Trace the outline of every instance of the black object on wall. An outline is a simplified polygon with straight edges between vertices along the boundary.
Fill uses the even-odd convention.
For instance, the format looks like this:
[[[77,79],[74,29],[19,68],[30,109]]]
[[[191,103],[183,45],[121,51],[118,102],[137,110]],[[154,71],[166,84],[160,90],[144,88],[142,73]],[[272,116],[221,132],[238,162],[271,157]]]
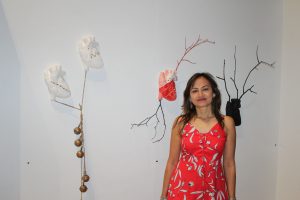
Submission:
[[[235,64],[234,65],[234,76],[229,78],[233,83],[236,90],[236,97],[232,99],[228,90],[226,79],[225,68],[225,60],[224,58],[223,73],[223,77],[218,77],[217,75],[217,78],[223,80],[226,91],[228,95],[228,100],[226,106],[226,115],[231,116],[234,120],[236,126],[242,125],[241,124],[241,117],[240,112],[241,104],[241,100],[244,95],[249,92],[256,94],[258,94],[254,91],[253,90],[254,84],[248,88],[246,90],[246,84],[250,75],[255,69],[258,70],[258,67],[262,65],[272,67],[273,69],[275,62],[271,63],[266,62],[259,59],[258,54],[258,47],[257,45],[256,54],[257,62],[255,66],[250,70],[244,82],[241,95],[239,95],[239,91],[236,82],[236,47],[235,45],[234,60]]]
[[[226,108],[226,115],[231,116],[234,120],[236,126],[237,126],[241,125],[241,119],[240,112],[239,108],[241,107],[240,101],[241,103],[240,99],[231,99],[231,101],[227,101]]]

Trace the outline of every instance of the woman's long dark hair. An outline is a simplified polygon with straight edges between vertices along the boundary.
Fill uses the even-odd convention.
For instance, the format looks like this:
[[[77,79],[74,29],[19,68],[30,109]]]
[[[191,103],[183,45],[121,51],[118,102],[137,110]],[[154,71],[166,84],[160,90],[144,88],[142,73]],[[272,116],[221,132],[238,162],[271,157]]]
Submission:
[[[196,114],[196,109],[194,105],[190,102],[190,91],[194,84],[197,79],[202,77],[206,79],[209,82],[213,92],[215,95],[212,100],[212,111],[218,122],[224,128],[224,124],[222,115],[220,111],[221,103],[221,96],[220,91],[216,82],[214,78],[210,73],[204,72],[202,73],[197,73],[192,76],[188,81],[183,95],[184,99],[182,107],[183,112],[181,116],[177,117],[179,121],[183,122],[183,126],[191,120]]]

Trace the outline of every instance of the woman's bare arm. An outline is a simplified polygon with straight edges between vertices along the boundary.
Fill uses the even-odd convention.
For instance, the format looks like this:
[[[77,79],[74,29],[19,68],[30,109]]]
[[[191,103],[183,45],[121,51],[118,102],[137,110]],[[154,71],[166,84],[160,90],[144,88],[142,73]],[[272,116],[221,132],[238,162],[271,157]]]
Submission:
[[[225,116],[224,120],[226,136],[226,141],[225,145],[223,161],[224,163],[224,168],[226,179],[227,187],[230,200],[231,199],[235,199],[236,179],[236,171],[235,158],[236,138],[235,124],[232,118],[228,116]]]
[[[181,137],[180,132],[182,128],[182,122],[176,118],[173,125],[172,130],[171,136],[170,147],[169,155],[165,171],[164,175],[163,186],[162,190],[161,197],[167,197],[169,183],[170,181],[171,175],[174,169],[178,162],[180,154],[181,146]]]

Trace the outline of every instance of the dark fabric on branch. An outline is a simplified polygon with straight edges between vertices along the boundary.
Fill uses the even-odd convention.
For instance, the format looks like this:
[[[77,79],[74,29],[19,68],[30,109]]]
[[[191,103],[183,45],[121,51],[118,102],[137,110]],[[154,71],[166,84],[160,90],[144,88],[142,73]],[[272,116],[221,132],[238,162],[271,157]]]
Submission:
[[[240,112],[239,108],[241,107],[240,100],[241,99],[231,99],[231,103],[230,101],[227,101],[226,108],[226,114],[227,116],[231,116],[234,120],[235,124],[235,126],[237,126],[241,125],[241,119]]]

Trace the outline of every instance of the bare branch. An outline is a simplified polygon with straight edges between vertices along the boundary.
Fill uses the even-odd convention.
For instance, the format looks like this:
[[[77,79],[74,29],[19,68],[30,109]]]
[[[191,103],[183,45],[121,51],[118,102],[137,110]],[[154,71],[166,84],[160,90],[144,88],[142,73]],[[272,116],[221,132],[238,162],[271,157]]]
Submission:
[[[154,143],[161,141],[164,137],[166,132],[166,125],[164,112],[162,106],[161,106],[160,107],[163,119],[163,124],[164,128],[163,135],[158,139],[153,142]],[[161,104],[161,102],[160,100],[160,106]],[[156,129],[155,130],[156,132]]]
[[[234,58],[234,78],[229,78],[232,80],[235,87],[236,88],[237,96],[236,98],[238,98],[238,92],[239,94],[238,88],[236,84],[236,62],[237,64],[236,59],[236,46],[235,44]]]
[[[230,76],[230,81],[231,79],[236,89],[237,93],[237,99],[238,97],[238,90],[235,80],[231,77]]]
[[[182,60],[188,62],[192,64],[196,64],[196,63],[189,60],[184,59]]]
[[[217,78],[223,80],[225,85],[225,89],[228,95],[229,100],[228,101],[232,100],[231,99],[230,95],[228,91],[226,80],[225,71],[225,60],[224,58],[223,71],[223,78],[216,76]]]
[[[152,115],[148,117],[145,118],[145,119],[138,123],[135,123],[131,124],[131,128],[132,130],[135,126],[137,127],[144,126],[148,126],[149,121],[153,118],[155,117],[156,119],[155,125],[154,127],[155,133],[152,139],[154,139],[157,135],[157,129],[160,122],[159,118],[158,117],[158,111],[160,110],[162,114],[164,130],[164,132],[161,138],[158,139],[154,141],[154,143],[157,142],[161,141],[161,140],[164,136],[166,131],[166,127],[165,116],[162,108],[161,99],[159,102],[158,108],[157,106],[156,112]]]
[[[156,122],[154,127],[155,133],[153,137],[152,136],[152,140],[156,137],[157,133],[157,129],[160,121],[157,114],[156,116],[155,114],[156,120]],[[161,107],[161,106],[162,105],[158,106]],[[158,111],[158,110],[157,109],[157,111]]]
[[[161,105],[160,103],[156,110],[156,112],[152,115],[148,117],[145,118],[145,119],[138,123],[134,123],[130,125],[132,125],[131,128],[131,129],[135,127],[133,126],[138,126],[136,127],[143,126],[148,126],[148,122],[154,117],[158,118],[157,117],[158,111]]]
[[[85,70],[84,79],[83,87],[82,92],[81,104],[83,107],[84,100],[85,88],[86,84],[87,70]]]
[[[258,44],[256,50],[256,56],[258,64],[260,61],[258,55]]]
[[[159,120],[157,116],[156,115],[157,120],[154,127],[155,133],[153,137],[151,138],[152,140],[156,137],[157,133],[157,129],[160,121]]]
[[[180,59],[181,60],[177,61],[177,65],[175,71],[176,73],[181,63],[185,61],[194,64],[194,63],[186,59],[185,58],[186,55],[194,48],[204,43],[210,43],[214,44],[216,42],[210,41],[207,39],[202,39],[201,40],[200,35],[199,35],[196,41],[194,41],[191,45],[187,47],[186,37],[185,40],[185,51],[183,55]]]
[[[56,100],[52,100],[55,102],[59,104],[61,104],[68,107],[78,110],[79,110],[81,109],[74,106],[67,104]]]
[[[269,66],[273,68],[274,68],[274,66],[276,62],[270,63],[268,63],[264,61],[260,61],[262,65],[263,64]]]
[[[243,93],[240,97],[239,99],[240,99],[248,92],[250,92],[256,94],[258,93],[254,91],[251,89],[255,86],[253,85],[244,92]]]
[[[258,47],[257,45],[256,53],[257,63],[250,71],[247,76],[243,85],[243,94],[238,98],[241,99],[246,92],[250,90],[249,89],[245,90],[245,86],[247,82],[249,77],[254,70],[257,69],[258,69],[258,67],[262,64],[266,66],[272,67],[273,69],[275,62],[271,63],[265,62],[267,61],[262,61],[259,59],[258,52]],[[256,93],[251,90],[254,85],[250,88],[250,89],[251,92]]]

